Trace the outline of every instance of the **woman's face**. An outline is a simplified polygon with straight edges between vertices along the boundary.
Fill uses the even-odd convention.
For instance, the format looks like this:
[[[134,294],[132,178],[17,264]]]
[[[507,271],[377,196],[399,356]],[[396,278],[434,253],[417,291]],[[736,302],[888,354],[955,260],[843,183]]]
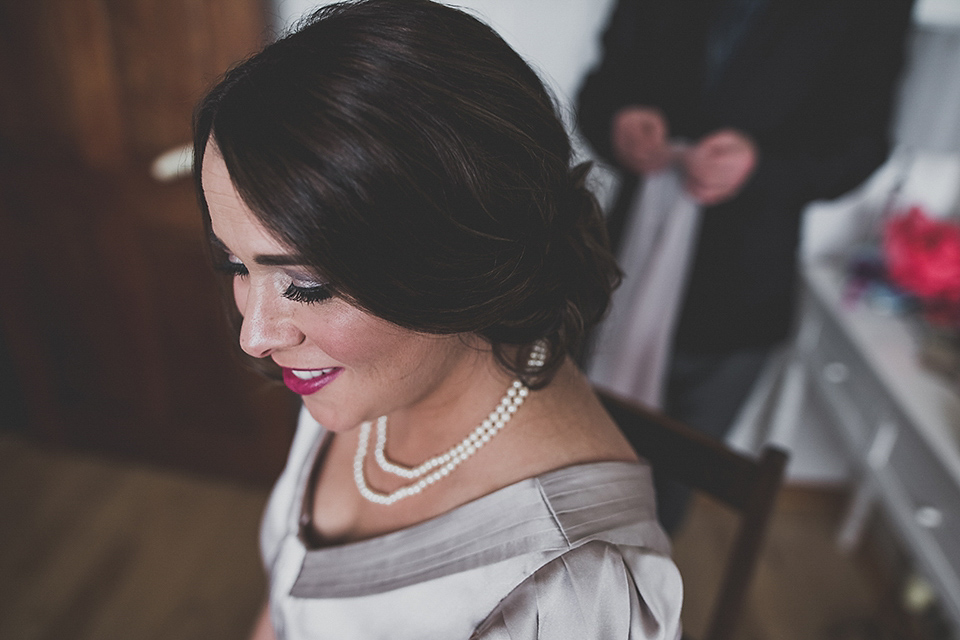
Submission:
[[[209,209],[216,244],[221,244],[228,258],[224,268],[234,275],[233,287],[236,304],[243,318],[239,344],[247,354],[260,358],[268,357],[282,367],[285,384],[301,395],[310,414],[329,430],[342,431],[391,412],[450,401],[460,390],[451,389],[452,381],[468,379],[465,372],[476,363],[482,350],[475,349],[463,335],[436,336],[409,331],[365,312],[326,291],[303,266],[293,260],[290,252],[264,229],[240,198],[215,145],[208,144],[202,169],[202,186]]]

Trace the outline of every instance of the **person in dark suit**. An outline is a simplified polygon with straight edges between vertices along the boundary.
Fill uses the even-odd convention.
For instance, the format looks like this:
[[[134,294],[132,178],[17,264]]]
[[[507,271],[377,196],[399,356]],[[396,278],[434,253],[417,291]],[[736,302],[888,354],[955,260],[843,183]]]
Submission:
[[[578,97],[578,126],[597,153],[617,166],[624,175],[621,193],[607,220],[616,244],[631,197],[641,177],[676,161],[684,168],[687,190],[704,208],[695,253],[675,332],[664,400],[666,413],[720,439],[725,435],[762,368],[770,349],[788,336],[792,321],[801,210],[811,200],[837,197],[862,182],[887,158],[892,95],[900,70],[912,0],[619,0],[603,39],[604,55],[600,65],[588,75]],[[684,499],[677,499],[677,508],[661,504],[662,520],[669,529],[680,523]]]

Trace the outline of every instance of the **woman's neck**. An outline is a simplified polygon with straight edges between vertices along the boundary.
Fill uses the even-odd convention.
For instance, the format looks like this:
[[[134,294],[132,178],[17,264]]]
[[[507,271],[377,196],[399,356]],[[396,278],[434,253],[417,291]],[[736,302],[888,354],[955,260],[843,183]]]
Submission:
[[[428,458],[444,451],[455,445],[476,428],[501,401],[514,379],[497,364],[490,352],[486,350],[458,365],[442,383],[426,397],[409,406],[390,413],[387,417],[388,440],[385,452],[392,461],[408,466],[416,466]]]

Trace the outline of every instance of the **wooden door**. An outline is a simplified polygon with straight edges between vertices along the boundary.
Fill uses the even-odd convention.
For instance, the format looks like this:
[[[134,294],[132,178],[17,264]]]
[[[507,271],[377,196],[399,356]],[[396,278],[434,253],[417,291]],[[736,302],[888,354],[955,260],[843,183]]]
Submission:
[[[293,428],[298,399],[241,364],[214,276],[205,258],[202,231],[192,183],[187,179],[161,184],[149,178],[148,165],[157,153],[189,141],[192,107],[203,91],[228,65],[259,46],[265,32],[264,8],[259,0],[0,0],[0,157],[0,327],[27,415],[29,432],[52,443],[104,451],[186,469],[257,481],[269,481],[281,467]]]

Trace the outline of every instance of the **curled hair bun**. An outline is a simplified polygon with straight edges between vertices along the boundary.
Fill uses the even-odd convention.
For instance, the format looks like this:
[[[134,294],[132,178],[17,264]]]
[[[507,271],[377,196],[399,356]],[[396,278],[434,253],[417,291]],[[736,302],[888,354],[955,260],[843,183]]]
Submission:
[[[587,183],[593,163],[584,162],[569,169],[565,189],[558,199],[557,216],[550,228],[550,241],[544,256],[545,277],[556,285],[556,298],[551,306],[552,316],[549,328],[543,337],[548,345],[548,365],[555,362],[557,367],[567,353],[577,353],[586,331],[602,318],[608,308],[611,292],[620,282],[621,274],[609,249],[606,227],[599,204]],[[530,384],[537,386],[539,381],[529,380]]]

